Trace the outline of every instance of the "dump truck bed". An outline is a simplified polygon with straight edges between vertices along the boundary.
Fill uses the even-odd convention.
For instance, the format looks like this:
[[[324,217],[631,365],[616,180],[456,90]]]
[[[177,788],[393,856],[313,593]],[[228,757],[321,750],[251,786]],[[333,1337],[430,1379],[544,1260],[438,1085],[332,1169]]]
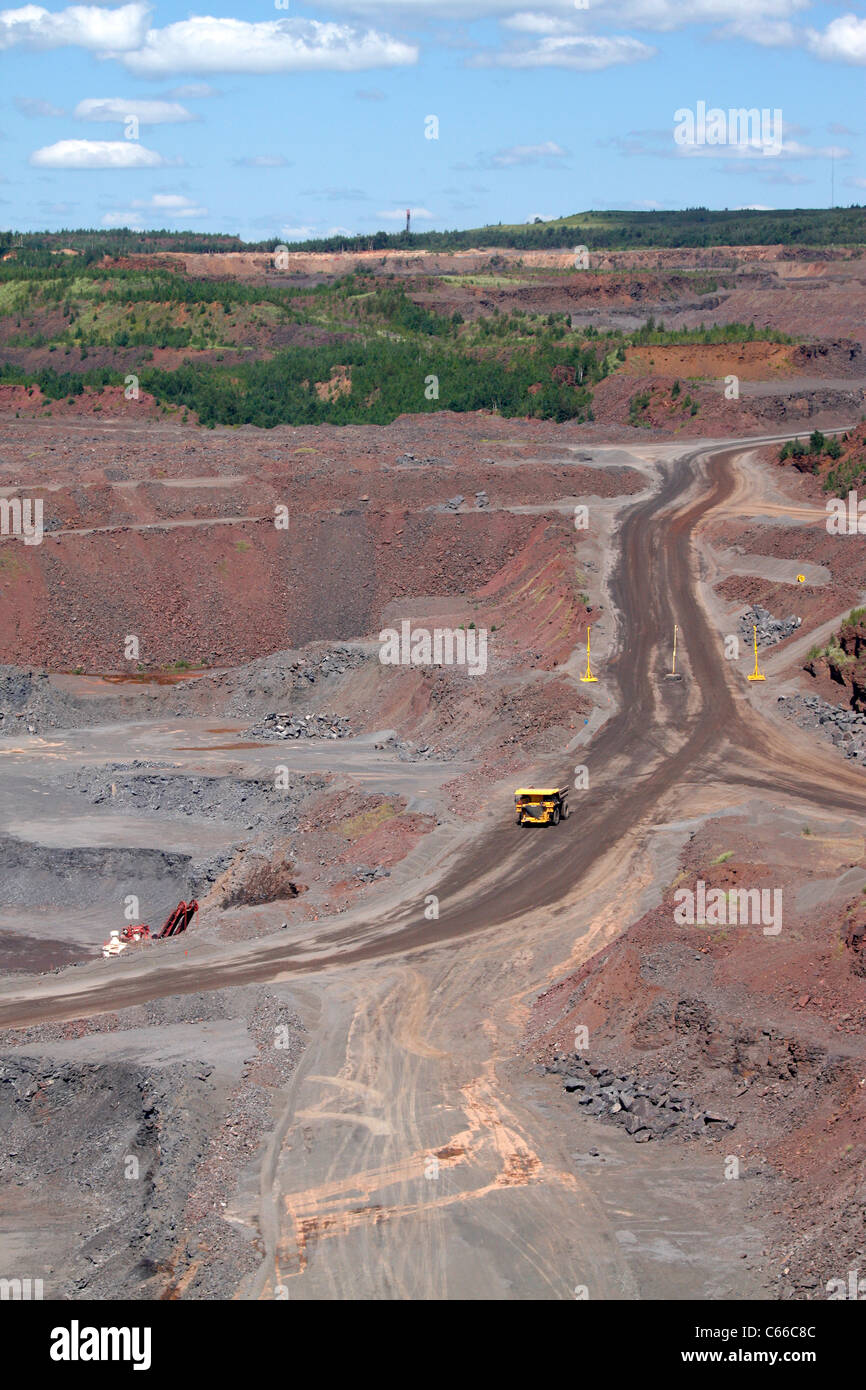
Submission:
[[[526,796],[544,797],[549,798],[566,795],[569,788],[522,788],[515,791],[515,798]]]

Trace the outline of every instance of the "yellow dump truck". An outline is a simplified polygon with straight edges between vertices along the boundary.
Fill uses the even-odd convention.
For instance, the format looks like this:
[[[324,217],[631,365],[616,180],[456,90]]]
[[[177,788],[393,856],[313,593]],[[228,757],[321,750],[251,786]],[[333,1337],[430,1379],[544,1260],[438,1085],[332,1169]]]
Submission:
[[[524,788],[515,790],[515,820],[518,825],[547,824],[557,825],[561,818],[567,818],[569,813],[567,800],[568,788]]]

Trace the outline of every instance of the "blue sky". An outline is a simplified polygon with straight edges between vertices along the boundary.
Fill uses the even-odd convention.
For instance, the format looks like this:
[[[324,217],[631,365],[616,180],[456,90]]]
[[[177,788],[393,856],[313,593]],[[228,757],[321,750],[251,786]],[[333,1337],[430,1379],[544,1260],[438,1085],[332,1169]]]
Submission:
[[[0,10],[0,226],[24,229],[120,225],[235,232],[247,238],[315,236],[399,228],[410,206],[415,229],[462,227],[556,216],[591,208],[767,207],[828,206],[834,170],[836,204],[866,203],[863,124],[866,29],[863,6],[790,0],[435,0],[325,0],[301,5],[292,0],[206,0],[193,8],[169,0],[118,5],[31,5]],[[707,108],[782,111],[782,150],[770,154],[722,131],[726,143],[676,143],[675,112],[696,110],[701,101]]]

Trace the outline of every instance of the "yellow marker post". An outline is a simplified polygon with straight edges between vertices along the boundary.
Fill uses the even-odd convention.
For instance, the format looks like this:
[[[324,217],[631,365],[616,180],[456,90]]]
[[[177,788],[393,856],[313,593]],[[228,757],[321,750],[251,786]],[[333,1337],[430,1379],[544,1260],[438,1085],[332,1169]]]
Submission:
[[[583,683],[597,682],[597,678],[591,673],[590,658],[590,636],[591,626],[588,626],[587,633],[587,663],[586,674],[579,679]]]
[[[763,681],[767,678],[759,671],[758,661],[757,638],[757,626],[753,624],[755,664],[755,671],[747,677],[749,681]]]
[[[664,679],[668,681],[680,682],[684,678],[676,671],[678,627],[675,623],[674,630],[672,665],[671,671],[664,673]]]

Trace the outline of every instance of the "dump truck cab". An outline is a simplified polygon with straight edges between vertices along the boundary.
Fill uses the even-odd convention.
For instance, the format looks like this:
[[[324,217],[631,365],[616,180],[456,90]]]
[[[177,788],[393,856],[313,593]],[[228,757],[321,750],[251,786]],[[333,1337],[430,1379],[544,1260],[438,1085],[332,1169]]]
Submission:
[[[568,817],[568,787],[561,788],[524,788],[515,790],[515,820],[518,825],[547,824],[557,825],[561,818]]]

